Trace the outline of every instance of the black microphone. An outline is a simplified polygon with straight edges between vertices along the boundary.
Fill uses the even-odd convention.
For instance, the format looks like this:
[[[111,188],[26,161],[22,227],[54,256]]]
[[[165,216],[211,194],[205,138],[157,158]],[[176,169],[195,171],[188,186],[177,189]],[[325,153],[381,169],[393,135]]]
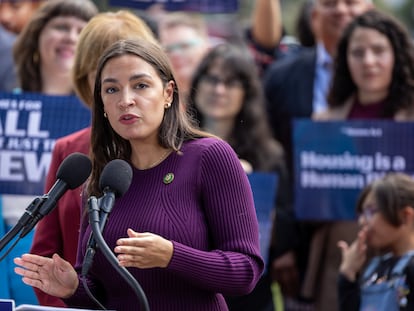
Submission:
[[[96,203],[96,198],[90,198],[90,204],[99,204],[99,223],[100,231],[103,232],[108,217],[115,203],[115,199],[123,196],[128,190],[131,183],[133,174],[131,166],[125,161],[120,159],[116,159],[109,162],[103,169],[99,182],[99,187],[104,192],[103,196],[98,199]],[[90,268],[96,249],[96,243],[92,231],[88,241],[87,249],[82,266],[82,275],[85,276]]]
[[[92,167],[90,159],[84,154],[76,152],[71,154],[67,157],[64,160],[59,167],[56,176],[57,180],[48,193],[39,198],[35,199],[35,207],[33,207],[33,203],[27,208],[25,213],[21,218],[24,228],[20,236],[23,237],[27,235],[38,222],[41,219],[55,208],[57,202],[68,189],[74,189],[83,184],[90,175]]]
[[[125,161],[120,159],[116,159],[109,162],[104,168],[101,175],[99,182],[99,186],[104,194],[102,198],[98,202],[100,206],[100,210],[104,212],[100,220],[101,228],[105,225],[107,215],[111,212],[116,198],[122,197],[128,190],[132,180],[132,169],[130,165]]]

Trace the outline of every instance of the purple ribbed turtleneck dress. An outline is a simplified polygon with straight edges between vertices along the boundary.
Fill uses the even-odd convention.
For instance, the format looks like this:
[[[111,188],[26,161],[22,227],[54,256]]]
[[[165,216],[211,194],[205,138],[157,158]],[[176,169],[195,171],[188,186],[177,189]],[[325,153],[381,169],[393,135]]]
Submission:
[[[147,297],[151,311],[197,311],[228,310],[222,295],[244,295],[253,289],[263,270],[264,265],[259,248],[258,225],[250,185],[235,153],[226,142],[213,138],[204,138],[184,143],[181,150],[182,154],[172,153],[158,166],[145,170],[134,169],[133,180],[127,193],[117,201],[111,213],[103,235],[107,244],[113,251],[117,239],[127,236],[127,227],[139,232],[152,232],[172,241],[174,249],[172,258],[168,267],[147,269],[127,268],[142,287]],[[129,286],[116,272],[98,249],[88,276],[88,283],[94,295],[106,308],[121,311],[130,310],[139,311],[139,301]],[[96,308],[80,284],[76,294],[65,301],[71,306],[87,308]],[[82,230],[77,265],[81,265],[90,231],[89,226],[86,231]],[[170,173],[175,174],[172,182],[166,183],[163,178]]]

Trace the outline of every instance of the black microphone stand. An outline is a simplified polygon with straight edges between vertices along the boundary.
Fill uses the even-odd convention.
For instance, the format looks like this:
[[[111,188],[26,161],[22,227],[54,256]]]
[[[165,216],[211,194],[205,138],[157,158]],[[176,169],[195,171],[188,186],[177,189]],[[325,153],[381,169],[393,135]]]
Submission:
[[[115,194],[112,192],[108,192],[104,190],[104,196],[97,199],[99,212],[99,220],[100,232],[102,233],[105,227],[109,214],[114,206],[115,200]],[[97,244],[95,240],[93,232],[91,232],[88,242],[88,246],[84,257],[82,267],[81,276],[85,278],[93,262],[93,258],[96,252],[97,248]]]
[[[98,200],[95,196],[91,196],[88,200],[89,223],[90,223],[95,241],[98,246],[101,250],[104,255],[114,268],[124,279],[131,287],[137,296],[141,306],[141,310],[146,311],[150,310],[147,298],[142,288],[135,278],[134,278],[126,268],[119,265],[118,260],[107,244],[103,237],[101,232],[100,219],[100,209],[98,205]]]
[[[40,208],[44,203],[47,198],[44,196],[38,197],[34,199],[26,209],[24,213],[16,224],[6,234],[0,241],[0,251],[2,251],[7,244],[22,230],[24,231],[20,234],[20,238],[23,238],[33,227],[32,223],[34,222],[34,219]],[[26,228],[31,228],[29,229]]]

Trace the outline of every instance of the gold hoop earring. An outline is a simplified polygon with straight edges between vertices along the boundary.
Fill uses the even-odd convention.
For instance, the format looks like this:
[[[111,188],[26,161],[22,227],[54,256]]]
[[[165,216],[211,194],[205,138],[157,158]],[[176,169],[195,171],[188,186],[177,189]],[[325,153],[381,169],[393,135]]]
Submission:
[[[103,115],[104,115],[104,118],[107,118],[107,113],[105,111]]]

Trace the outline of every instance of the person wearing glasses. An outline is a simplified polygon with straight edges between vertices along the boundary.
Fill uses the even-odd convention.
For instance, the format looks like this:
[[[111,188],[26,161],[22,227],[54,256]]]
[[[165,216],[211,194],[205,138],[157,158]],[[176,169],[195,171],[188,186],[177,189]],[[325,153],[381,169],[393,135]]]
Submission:
[[[116,255],[119,265],[129,269],[130,273],[141,285],[151,311],[179,310],[186,311],[229,310],[223,295],[245,295],[252,291],[264,270],[264,263],[260,253],[259,232],[252,191],[247,177],[236,155],[228,143],[193,126],[185,111],[181,109],[177,86],[168,58],[158,44],[145,40],[128,39],[116,42],[103,53],[97,66],[92,111],[91,146],[92,173],[83,198],[102,195],[99,185],[100,176],[107,163],[114,159],[124,159],[132,168],[134,176],[127,192],[116,201],[102,235]],[[63,298],[69,307],[104,309],[88,294],[87,290],[109,310],[137,310],[137,300],[128,283],[115,271],[102,252],[98,250],[88,275],[80,280],[80,273],[91,230],[87,218],[81,222],[76,268],[79,275],[69,262],[54,254],[52,258],[27,253],[13,261],[18,265],[14,271],[23,277],[24,283],[38,288],[51,295]]]
[[[81,32],[91,18],[98,13],[98,9],[92,1],[75,0],[77,1],[53,0],[55,1],[47,1],[35,12],[30,20],[17,38],[13,50],[14,59],[16,66],[18,82],[22,92],[30,92],[41,93],[47,95],[70,95],[75,93],[71,76],[75,57],[75,49]]]
[[[193,113],[201,128],[220,137],[229,143],[236,153],[246,173],[258,172],[277,173],[279,179],[276,197],[275,207],[277,218],[288,211],[289,207],[287,172],[283,148],[272,136],[266,120],[263,94],[257,66],[247,47],[227,43],[223,43],[211,49],[202,61],[195,73],[188,102],[188,112]],[[271,273],[265,273],[252,293],[248,295],[236,297],[227,296],[226,300],[230,310],[238,311],[249,310],[265,311],[273,310],[271,287]],[[285,240],[282,235],[277,235],[278,244]],[[277,251],[273,248],[270,253],[274,255]],[[274,228],[275,231],[281,228]]]
[[[14,93],[31,92],[45,95],[66,96],[75,94],[71,75],[75,57],[75,49],[80,33],[90,19],[98,13],[96,5],[91,0],[55,0],[53,1],[44,1],[35,12],[17,37],[13,47],[13,54],[17,77],[17,87],[12,90]],[[33,195],[13,194],[2,193],[0,197],[3,215],[2,219],[7,229],[12,228],[17,222],[19,218],[34,199]],[[36,301],[32,289],[26,286],[21,287],[19,282],[14,282],[11,275],[9,285],[3,285],[10,288],[10,298],[14,299],[17,305]],[[24,6],[26,1],[16,1],[15,7]],[[20,251],[25,251],[31,244],[24,244]],[[2,13],[6,4],[0,1],[2,5],[0,9]],[[28,234],[27,239],[31,238],[33,234]],[[19,19],[18,14],[14,18]],[[32,169],[36,167],[31,165]]]
[[[167,13],[159,23],[159,40],[170,61],[176,77],[182,100],[184,100],[188,95],[193,74],[204,56],[208,52],[210,45],[207,26],[205,21],[202,16],[194,14],[189,14],[178,12],[173,13]]]
[[[72,75],[73,84],[77,95],[86,106],[91,108],[93,104],[93,91],[98,60],[102,53],[113,43],[121,39],[139,38],[154,41],[153,33],[144,21],[131,12],[124,10],[113,12],[102,12],[93,17],[84,28],[79,38],[75,53],[75,57]],[[75,266],[82,206],[81,199],[82,186],[72,190],[68,190],[58,201],[55,209],[37,224],[30,252],[42,256],[51,257],[56,253]],[[58,169],[65,158],[74,152],[89,153],[91,128],[88,127],[60,138],[56,142],[53,151],[50,166],[46,177],[45,192],[49,191],[55,182]],[[40,305],[59,307],[66,307],[61,299],[45,294],[42,290],[34,289]],[[93,45],[93,50],[89,47]]]
[[[340,309],[344,311],[363,310],[367,303],[365,289],[374,284],[374,286],[392,280],[396,282],[398,291],[397,310],[414,310],[414,180],[411,176],[401,173],[390,173],[370,184],[363,189],[357,202],[358,219],[360,227],[357,237],[350,246],[346,241],[339,241],[337,246],[341,249],[342,261],[339,269],[338,288],[339,303]],[[406,258],[406,262],[402,272],[403,279],[398,283],[393,279],[391,274],[395,267]],[[378,252],[380,256],[367,260],[369,256],[369,250]],[[381,292],[381,296],[385,296],[385,292]],[[381,309],[369,309],[373,310],[383,310]],[[388,306],[386,310],[390,310]]]
[[[314,115],[314,120],[321,121],[364,120],[381,120],[410,121],[414,120],[414,89],[411,78],[414,74],[414,48],[410,36],[404,26],[391,16],[376,9],[372,9],[357,17],[347,26],[339,42],[335,60],[333,66],[333,77],[331,87],[328,93],[328,106],[325,110]],[[315,285],[321,279],[328,290],[333,288],[341,258],[336,246],[338,240],[343,240],[349,243],[353,240],[358,231],[357,221],[339,220],[323,223],[317,227],[313,235],[312,246],[309,267],[316,272],[314,280]],[[326,310],[331,310],[336,299],[329,304]]]

